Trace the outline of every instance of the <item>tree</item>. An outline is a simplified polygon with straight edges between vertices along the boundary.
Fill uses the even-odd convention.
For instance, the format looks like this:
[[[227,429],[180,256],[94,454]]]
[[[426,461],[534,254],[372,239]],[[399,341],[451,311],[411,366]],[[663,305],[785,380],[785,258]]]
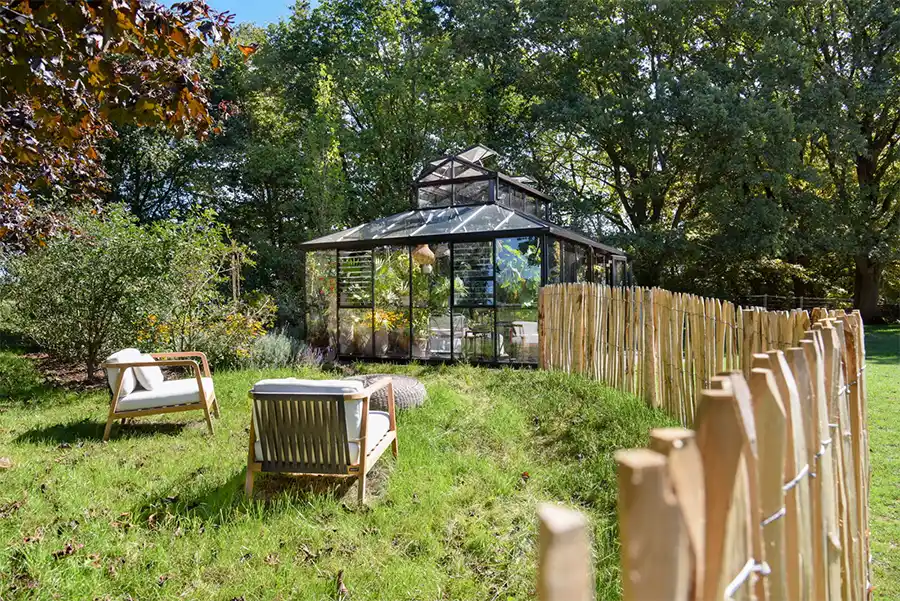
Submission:
[[[832,239],[838,254],[852,261],[854,268],[854,303],[866,320],[878,317],[879,294],[885,267],[900,259],[900,62],[897,58],[900,45],[900,10],[892,0],[821,0],[793,5],[784,20],[783,35],[799,44],[803,59],[783,70],[784,86],[795,86],[797,111],[809,134],[806,138],[806,159],[820,174],[818,192],[831,203],[835,220],[821,234]]]
[[[629,0],[552,3],[537,0],[522,4],[528,16],[529,84],[539,102],[533,109],[545,132],[540,138],[538,158],[566,200],[569,219],[594,232],[619,232],[618,240],[632,251],[639,283],[649,285],[664,284],[682,269],[681,258],[692,255],[696,245],[712,233],[706,226],[721,224],[720,219],[708,219],[711,210],[732,216],[749,215],[743,226],[752,226],[762,204],[778,212],[780,196],[797,164],[789,112],[778,97],[778,89],[767,83],[759,85],[759,68],[764,62],[765,22],[733,3],[680,1],[660,3]],[[780,230],[776,222],[753,234],[757,242]],[[734,205],[739,211],[722,209]]]
[[[0,191],[2,195],[0,240],[25,245],[38,227],[47,224],[26,217],[36,198],[67,199],[94,198],[103,180],[99,142],[114,135],[113,124],[160,125],[179,134],[193,133],[202,137],[214,128],[205,85],[192,59],[205,52],[208,43],[228,42],[232,16],[213,12],[200,0],[178,3],[169,8],[136,0],[50,2],[38,0],[4,0],[0,5],[0,117]],[[211,55],[214,66],[220,60],[216,54]]]

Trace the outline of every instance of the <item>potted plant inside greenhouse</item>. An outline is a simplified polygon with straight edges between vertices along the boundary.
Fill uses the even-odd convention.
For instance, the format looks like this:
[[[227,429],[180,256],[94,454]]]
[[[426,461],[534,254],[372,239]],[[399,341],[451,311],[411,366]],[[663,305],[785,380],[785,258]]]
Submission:
[[[509,175],[492,166],[500,159],[492,150],[476,145],[455,155],[446,155],[429,162],[412,184],[411,210],[305,242],[307,339],[337,344],[337,356],[352,359],[443,361],[454,360],[492,363],[537,364],[539,351],[538,304],[540,286],[551,283],[595,282],[625,286],[630,279],[627,255],[621,250],[553,222],[552,198],[538,190],[530,178]]]

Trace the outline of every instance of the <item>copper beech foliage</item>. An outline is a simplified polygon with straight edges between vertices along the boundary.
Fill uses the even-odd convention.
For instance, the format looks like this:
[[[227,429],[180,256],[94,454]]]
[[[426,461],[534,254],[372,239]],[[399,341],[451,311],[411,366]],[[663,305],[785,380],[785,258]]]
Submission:
[[[230,39],[233,15],[215,12],[200,0],[176,3],[169,8],[136,0],[0,0],[0,225],[0,242],[20,246],[39,241],[54,227],[53,219],[38,215],[33,206],[37,194],[77,201],[92,198],[104,181],[98,142],[114,135],[113,125],[163,126],[180,135],[190,133],[204,138],[216,128],[204,82],[193,58]],[[214,50],[210,53],[213,68],[218,67],[219,59]]]

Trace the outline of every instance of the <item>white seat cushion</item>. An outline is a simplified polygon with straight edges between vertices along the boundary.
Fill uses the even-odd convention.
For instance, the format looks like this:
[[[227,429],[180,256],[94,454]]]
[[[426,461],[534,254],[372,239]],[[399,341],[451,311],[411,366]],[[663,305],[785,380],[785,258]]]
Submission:
[[[196,378],[187,378],[187,379],[164,381],[154,390],[137,389],[120,400],[117,406],[117,411],[127,411],[166,407],[189,404],[200,402],[200,397]],[[202,378],[202,384],[206,399],[214,393],[213,382],[211,378]]]
[[[141,359],[141,354],[139,350],[134,348],[127,348],[110,355],[106,360],[107,363],[124,363],[139,362]],[[130,394],[135,388],[136,382],[132,367],[124,371],[120,393],[122,396]],[[108,383],[112,393],[115,394],[120,369],[106,369]]]
[[[374,411],[370,411],[367,424],[366,448],[368,453],[377,445],[388,432],[390,428],[390,418],[388,412]],[[359,444],[354,442],[349,442],[348,445],[350,464],[359,464]],[[255,443],[255,456],[257,461],[264,461],[261,443],[257,440]]]
[[[324,394],[339,395],[360,392],[365,388],[363,382],[356,380],[309,380],[293,378],[271,379],[259,381],[253,386],[252,393],[307,394]],[[348,440],[359,438],[362,418],[362,400],[357,400],[345,401],[345,414]]]
[[[164,376],[159,366],[152,366],[150,367],[137,367],[133,368],[137,381],[145,390],[154,390],[164,382]],[[141,354],[139,362],[155,362],[155,358],[148,354]]]

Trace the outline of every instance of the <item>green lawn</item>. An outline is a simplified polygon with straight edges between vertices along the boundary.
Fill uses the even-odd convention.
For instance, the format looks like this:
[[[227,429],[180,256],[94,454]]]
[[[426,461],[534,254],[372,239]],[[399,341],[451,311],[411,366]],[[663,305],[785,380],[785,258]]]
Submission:
[[[867,327],[867,364],[866,373],[868,396],[871,473],[870,523],[876,599],[900,599],[900,326]]]
[[[613,450],[646,445],[648,429],[669,421],[631,398],[584,379],[539,371],[482,369],[467,366],[387,368],[419,376],[430,393],[426,406],[399,415],[400,461],[387,455],[376,467],[367,511],[355,508],[355,490],[316,490],[288,478],[263,475],[257,479],[258,499],[248,503],[242,492],[249,419],[248,387],[259,378],[290,375],[289,371],[223,372],[214,376],[223,414],[211,439],[199,413],[145,419],[126,427],[115,426],[110,443],[100,442],[107,406],[107,392],[75,393],[47,388],[26,358],[9,351],[0,353],[0,456],[11,458],[15,465],[0,476],[0,599],[297,599],[335,599],[335,576],[342,569],[353,598],[366,601],[534,599],[536,504],[545,501],[571,503],[587,511],[592,519],[599,600],[619,597]]]

